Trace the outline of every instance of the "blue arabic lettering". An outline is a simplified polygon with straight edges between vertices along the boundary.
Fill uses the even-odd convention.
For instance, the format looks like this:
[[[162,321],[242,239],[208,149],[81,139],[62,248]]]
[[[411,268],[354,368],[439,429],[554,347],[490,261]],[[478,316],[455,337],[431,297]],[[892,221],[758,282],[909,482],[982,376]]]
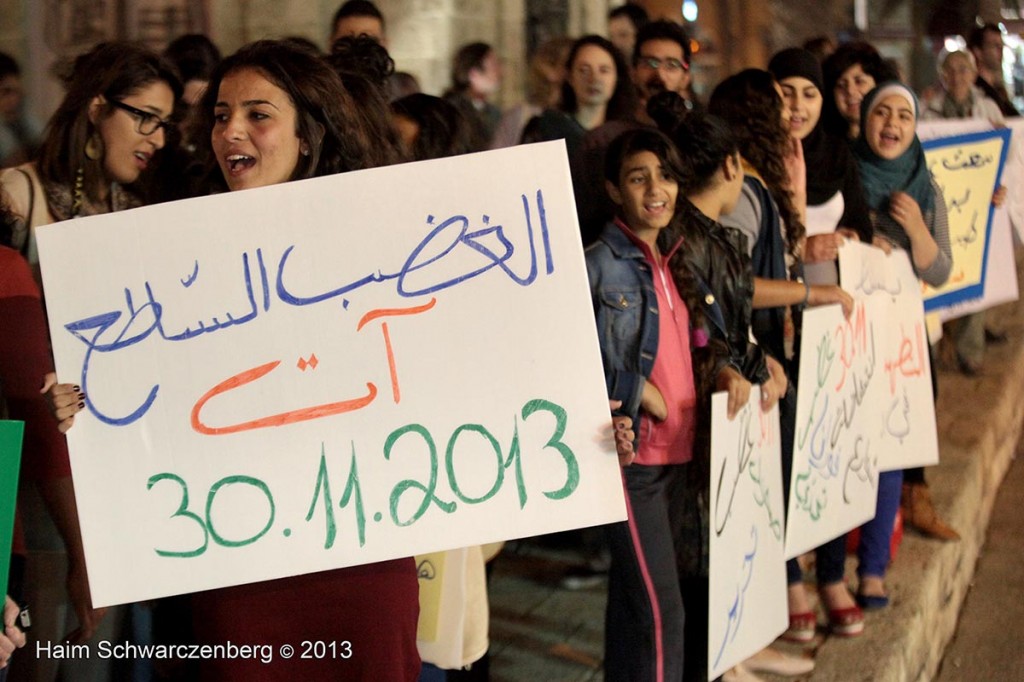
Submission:
[[[521,197],[525,218],[530,257],[530,271],[524,276],[517,275],[507,263],[515,253],[515,247],[505,235],[503,226],[491,226],[489,216],[483,216],[485,228],[469,232],[467,219],[463,216],[453,216],[434,228],[414,249],[397,272],[385,274],[379,270],[335,289],[311,296],[296,296],[284,285],[284,270],[295,245],[289,246],[280,257],[276,278],[276,294],[282,302],[295,306],[305,306],[338,297],[372,283],[397,280],[397,293],[406,298],[442,290],[472,279],[498,266],[519,286],[530,286],[538,276],[538,252],[535,236],[533,210],[526,194]],[[156,400],[160,386],[156,383],[137,407],[124,416],[111,416],[97,407],[88,390],[90,370],[94,368],[94,353],[112,353],[142,342],[155,332],[165,341],[180,342],[227,328],[244,324],[256,319],[260,306],[265,313],[270,310],[270,281],[262,248],[257,248],[255,252],[261,290],[261,307],[257,302],[249,253],[242,253],[243,281],[249,309],[238,317],[230,312],[224,312],[224,322],[216,315],[209,321],[199,320],[194,329],[190,324],[182,331],[170,334],[164,327],[163,308],[149,280],[144,283],[146,301],[136,309],[131,289],[124,289],[126,311],[116,310],[86,317],[66,324],[64,328],[88,347],[83,360],[80,384],[86,395],[86,407],[103,423],[116,426],[131,424],[146,414]],[[427,285],[416,291],[406,291],[406,278],[438,262],[461,245],[484,256],[489,262],[473,271]],[[555,271],[542,189],[535,194],[536,212],[544,255],[545,272],[549,275]],[[437,254],[420,262],[421,255],[442,233],[454,233],[455,239]],[[196,260],[191,275],[178,280],[183,287],[190,288],[200,275],[200,263]],[[501,246],[500,256],[481,241],[492,236]]]
[[[521,195],[527,229],[527,238],[530,250],[530,271],[525,277],[517,276],[506,263],[515,254],[515,247],[505,235],[504,226],[490,226],[488,216],[483,216],[484,228],[470,232],[468,219],[461,215],[455,215],[441,222],[415,247],[399,270],[393,273],[375,272],[326,292],[310,296],[300,296],[292,293],[284,284],[285,265],[295,246],[289,247],[282,256],[279,264],[277,282],[277,295],[283,302],[297,306],[313,304],[349,293],[368,284],[398,279],[396,292],[402,297],[414,297],[437,292],[474,278],[496,267],[501,268],[519,286],[529,286],[537,278],[537,253],[531,208],[527,195]],[[441,262],[461,245],[486,257],[487,263],[473,270],[431,283],[411,291],[406,288],[406,277]],[[546,273],[552,275],[554,268],[542,191],[537,189],[536,200],[542,242],[544,246]],[[483,238],[491,236],[497,240],[504,251],[500,256],[483,243]],[[434,216],[428,216],[428,225],[434,225]],[[436,253],[427,250],[429,246],[440,250]],[[450,241],[443,240],[446,233]],[[428,254],[421,262],[424,252]]]
[[[718,666],[727,645],[734,640],[742,622],[745,595],[753,575],[753,562],[757,552],[757,527],[751,526],[751,538],[753,546],[749,552],[743,555],[743,563],[740,569],[741,583],[737,585],[735,597],[728,610],[728,621],[720,648],[713,665]]]

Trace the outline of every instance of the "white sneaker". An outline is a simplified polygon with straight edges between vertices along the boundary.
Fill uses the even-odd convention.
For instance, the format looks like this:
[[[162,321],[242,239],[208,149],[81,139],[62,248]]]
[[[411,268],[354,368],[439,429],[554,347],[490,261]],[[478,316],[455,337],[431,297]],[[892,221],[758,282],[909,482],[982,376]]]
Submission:
[[[768,647],[744,661],[745,667],[754,672],[790,677],[809,674],[814,670],[815,664],[813,659],[796,656],[792,656]]]
[[[723,682],[762,682],[762,678],[758,676],[745,667],[745,663],[740,663],[725,672],[722,677]]]

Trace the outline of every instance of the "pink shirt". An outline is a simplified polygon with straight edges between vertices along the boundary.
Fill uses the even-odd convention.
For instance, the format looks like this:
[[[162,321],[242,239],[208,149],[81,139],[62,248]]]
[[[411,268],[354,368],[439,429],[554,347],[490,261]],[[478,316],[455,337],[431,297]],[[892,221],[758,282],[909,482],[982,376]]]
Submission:
[[[657,300],[659,324],[658,347],[651,375],[648,380],[661,392],[667,407],[667,418],[660,422],[646,414],[641,421],[636,464],[645,465],[684,464],[692,459],[696,422],[696,398],[690,344],[689,313],[677,289],[668,264],[669,259],[681,242],[658,261],[650,248],[620,221],[615,221],[636,246],[642,250],[651,269]]]

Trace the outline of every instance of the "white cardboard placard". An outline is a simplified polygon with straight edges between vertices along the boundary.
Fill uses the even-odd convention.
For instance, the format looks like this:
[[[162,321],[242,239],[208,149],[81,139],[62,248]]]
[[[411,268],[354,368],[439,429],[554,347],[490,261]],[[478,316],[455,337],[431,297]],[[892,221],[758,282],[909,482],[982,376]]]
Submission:
[[[839,305],[804,310],[800,359],[800,385],[797,395],[796,424],[786,532],[786,559],[798,556],[862,524],[874,516],[878,485],[877,468],[878,452],[873,443],[875,435],[865,416],[868,396],[874,385],[882,383],[882,371],[875,337],[881,323],[863,301],[858,301],[850,320],[845,319]]]
[[[863,421],[865,434],[874,441],[880,471],[937,464],[939,457],[928,343],[920,286],[911,266],[907,253],[898,249],[888,256],[876,247],[850,241],[840,250],[840,279],[844,287],[859,302],[863,301],[872,312],[872,318],[881,321],[874,329],[878,370],[882,381],[873,382],[864,401],[865,408],[858,418]]]
[[[59,223],[39,230],[38,239],[58,376],[85,389],[89,401],[68,436],[93,600],[101,606],[263,580],[625,519],[619,468],[610,435],[608,406],[564,146],[557,142],[319,178]]]
[[[765,414],[760,407],[760,388],[754,386],[748,402],[731,422],[726,415],[727,393],[712,395],[712,429],[709,549],[709,679],[714,679],[730,668],[766,646],[787,628],[787,621],[782,474],[778,405]]]

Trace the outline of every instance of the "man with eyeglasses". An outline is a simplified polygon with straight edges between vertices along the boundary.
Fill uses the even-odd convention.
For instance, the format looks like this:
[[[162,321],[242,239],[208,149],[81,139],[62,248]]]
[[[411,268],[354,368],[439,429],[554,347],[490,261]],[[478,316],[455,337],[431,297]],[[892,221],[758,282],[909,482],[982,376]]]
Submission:
[[[675,92],[683,98],[691,110],[694,106],[690,85],[692,80],[690,70],[691,53],[690,40],[682,26],[672,22],[662,20],[649,23],[639,31],[633,58],[634,78],[640,97],[640,120],[649,120],[646,114],[646,106],[649,99],[661,92],[668,91]]]

